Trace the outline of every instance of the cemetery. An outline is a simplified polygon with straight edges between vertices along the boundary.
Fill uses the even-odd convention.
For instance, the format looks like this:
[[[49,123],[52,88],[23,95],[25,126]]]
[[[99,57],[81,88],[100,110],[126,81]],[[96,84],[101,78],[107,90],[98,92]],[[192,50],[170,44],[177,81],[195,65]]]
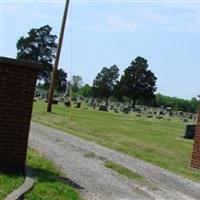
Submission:
[[[193,125],[196,124],[196,114],[173,111],[169,113],[168,109],[155,108],[137,105],[135,109],[130,108],[128,114],[123,110],[129,106],[118,103],[114,103],[105,110],[101,108],[105,108],[104,102],[103,102],[94,108],[90,102],[95,100],[89,99],[85,99],[82,103],[81,108],[76,108],[76,102],[73,102],[72,107],[72,120],[70,120],[70,109],[61,102],[54,107],[55,112],[52,116],[45,112],[45,100],[38,99],[34,104],[33,115],[33,121],[66,131],[78,136],[101,144],[139,158],[160,166],[196,181],[199,181],[199,172],[192,171],[187,167],[190,165],[193,140],[185,138],[187,124]],[[178,155],[180,159],[176,159]],[[189,130],[190,135],[191,130]]]
[[[159,6],[153,9],[144,5],[144,10],[136,6],[124,9],[120,16],[121,6],[106,7],[102,6],[87,8],[84,18],[78,7],[76,13],[68,12],[70,0],[58,3],[65,3],[63,16],[59,33],[58,28],[58,9],[60,5],[49,7],[48,2],[30,2],[15,13],[15,5],[11,10],[8,5],[18,2],[0,3],[1,20],[0,77],[0,200],[133,200],[200,200],[200,96],[195,93],[199,87],[191,87],[194,83],[191,77],[197,74],[198,64],[196,42],[190,34],[199,33],[199,29],[193,29],[199,24],[193,24],[190,20],[199,21],[194,17],[198,16],[196,7],[184,9],[179,7],[167,9],[158,7],[163,4],[159,1]],[[36,7],[38,12],[28,12],[27,19],[30,15],[35,23],[41,22],[41,18],[46,20],[45,25],[36,28],[31,26],[29,31],[24,36],[24,22],[13,24],[11,29],[6,29],[10,19],[15,23],[17,16],[40,3],[47,3],[45,9],[54,9],[46,16],[40,5]],[[91,10],[95,24],[83,23],[83,19],[91,20]],[[4,8],[10,9],[10,17],[3,19],[7,15]],[[67,17],[70,17],[69,32],[66,28]],[[13,38],[15,38],[16,49],[13,55]],[[180,16],[170,17],[178,11]],[[63,44],[68,45],[62,53]],[[187,23],[185,29],[181,20]],[[159,38],[153,31],[159,32]],[[63,39],[66,30],[67,39]],[[76,19],[77,12],[81,17]],[[153,33],[150,37],[145,33]],[[53,16],[57,10],[57,17]],[[3,56],[5,51],[8,57]],[[189,20],[184,18],[189,16]]]
[[[163,106],[157,107],[135,104],[134,109],[129,101],[123,102],[115,100],[106,100],[98,98],[81,96],[80,94],[73,97],[62,95],[55,95],[52,101],[54,112],[50,113],[45,111],[48,101],[48,96],[46,92],[36,90],[34,95],[34,87],[36,79],[36,72],[42,68],[40,64],[0,57],[0,63],[1,69],[4,74],[4,79],[7,75],[9,81],[7,85],[1,84],[3,97],[0,102],[6,106],[2,108],[3,113],[7,113],[3,119],[3,130],[5,133],[1,135],[0,141],[7,141],[2,143],[0,154],[0,163],[2,171],[9,171],[0,176],[3,182],[8,179],[8,184],[1,196],[5,197],[8,193],[6,200],[12,199],[18,192],[15,188],[23,184],[24,178],[23,174],[31,180],[32,175],[28,175],[28,170],[25,165],[31,166],[34,176],[33,182],[27,192],[36,184],[36,188],[26,194],[26,198],[31,199],[34,195],[38,197],[42,195],[42,181],[48,179],[50,175],[53,178],[52,185],[44,186],[46,190],[49,186],[54,195],[59,195],[62,199],[69,195],[73,194],[73,199],[79,199],[79,192],[75,190],[68,184],[66,193],[59,193],[59,188],[63,188],[63,183],[58,179],[60,173],[52,163],[42,158],[35,150],[27,149],[29,128],[31,117],[30,113],[33,105],[32,118],[32,122],[43,124],[49,127],[55,128],[115,150],[145,161],[193,181],[199,182],[200,172],[192,169],[199,169],[199,150],[198,129],[199,117],[196,113],[179,111],[172,108]],[[112,161],[108,161],[102,156],[96,157],[104,162],[105,167],[110,168],[128,177],[136,176],[147,184],[146,179],[139,174],[134,173],[124,166],[118,165]],[[27,107],[14,106],[10,107],[13,102],[8,100],[11,95],[15,97],[15,105],[19,105],[24,103]],[[14,113],[15,115],[15,126],[8,127],[7,124],[12,124]],[[22,95],[27,95],[27,98],[20,99]],[[13,187],[9,182],[15,180]],[[14,131],[15,137],[9,136]],[[57,190],[51,189],[56,184]],[[194,142],[193,154],[191,150]],[[24,79],[24,73],[28,79]],[[24,120],[16,120],[19,117]],[[10,151],[11,147],[16,150]],[[9,78],[15,76],[14,80]],[[13,85],[12,89],[7,87]],[[34,179],[38,179],[35,184]],[[24,81],[27,83],[24,87]],[[2,101],[7,98],[7,101]]]

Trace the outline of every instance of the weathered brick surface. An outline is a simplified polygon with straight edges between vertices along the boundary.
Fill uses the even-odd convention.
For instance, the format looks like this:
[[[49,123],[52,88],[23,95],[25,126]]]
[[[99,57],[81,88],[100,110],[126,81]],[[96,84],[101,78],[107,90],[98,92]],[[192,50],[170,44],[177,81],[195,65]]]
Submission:
[[[0,57],[0,168],[3,169],[10,170],[16,169],[23,170],[25,165],[28,137],[31,116],[32,110],[33,98],[35,87],[38,70],[42,67],[39,64],[26,62]]]
[[[197,120],[197,124],[195,132],[195,138],[193,148],[192,159],[191,163],[191,167],[198,169],[200,169],[200,112],[199,110]]]

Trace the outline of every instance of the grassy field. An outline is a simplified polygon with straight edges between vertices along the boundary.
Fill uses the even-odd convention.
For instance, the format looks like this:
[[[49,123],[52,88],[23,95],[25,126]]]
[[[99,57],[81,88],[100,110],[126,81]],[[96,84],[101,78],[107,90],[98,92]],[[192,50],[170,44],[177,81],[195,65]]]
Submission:
[[[53,106],[53,113],[46,113],[46,104],[41,101],[36,101],[34,105],[33,113],[32,117],[33,121],[41,123],[67,132],[103,145],[125,153],[127,154],[149,162],[173,172],[196,181],[200,181],[200,172],[194,171],[189,169],[191,158],[193,140],[187,140],[182,137],[184,133],[185,125],[184,123],[177,119],[172,119],[171,121],[155,119],[152,118],[138,117],[133,114],[126,115],[121,113],[117,114],[112,112],[101,112],[101,111],[84,108],[79,109],[75,108],[72,109],[72,119],[70,119],[70,113],[68,108],[61,104]]]
[[[27,194],[24,199],[27,200],[44,200],[48,199],[55,200],[80,200],[80,198],[77,190],[74,189],[69,185],[63,182],[66,180],[62,178],[62,174],[55,167],[51,162],[46,160],[42,157],[38,155],[35,151],[29,149],[27,164],[27,165],[32,167],[34,176],[36,181],[36,183],[32,191]]]
[[[69,184],[64,183],[64,179],[59,176],[61,176],[60,172],[56,169],[52,163],[46,160],[40,156],[34,151],[30,149],[29,150],[28,152],[27,165],[32,167],[34,177],[36,181],[34,188],[30,192],[25,195],[24,200],[45,200],[49,199],[56,200],[80,200],[80,198],[77,190],[73,189]],[[24,180],[23,176],[19,174],[14,175],[8,174],[0,174],[0,200],[2,200],[11,192],[16,188],[22,184]]]
[[[23,175],[19,173],[14,174],[10,173],[2,173],[1,171],[0,176],[0,200],[2,200],[11,192],[18,187],[23,183],[24,179]]]

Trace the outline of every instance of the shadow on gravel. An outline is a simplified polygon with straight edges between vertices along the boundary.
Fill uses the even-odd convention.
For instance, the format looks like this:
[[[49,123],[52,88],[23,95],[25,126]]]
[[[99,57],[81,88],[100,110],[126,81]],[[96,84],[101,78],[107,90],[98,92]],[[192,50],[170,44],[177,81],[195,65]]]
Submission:
[[[31,168],[33,172],[33,177],[37,179],[40,182],[52,182],[50,183],[60,182],[68,185],[74,188],[75,189],[83,190],[84,188],[71,180],[65,177],[61,176],[60,176],[57,174],[47,170],[38,168]]]

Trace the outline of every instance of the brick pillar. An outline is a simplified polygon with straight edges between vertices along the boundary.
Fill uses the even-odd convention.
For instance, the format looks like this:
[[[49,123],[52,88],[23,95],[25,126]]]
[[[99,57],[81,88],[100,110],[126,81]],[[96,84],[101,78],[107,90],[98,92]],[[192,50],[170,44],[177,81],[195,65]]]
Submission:
[[[28,140],[28,136],[32,111],[33,100],[37,75],[38,72],[41,68],[41,64],[18,60],[2,57],[0,57],[0,170],[23,170],[25,166],[27,148]]]
[[[200,169],[200,110],[198,113],[197,119],[197,123],[195,132],[195,136],[193,148],[192,158],[191,165],[192,168]]]

